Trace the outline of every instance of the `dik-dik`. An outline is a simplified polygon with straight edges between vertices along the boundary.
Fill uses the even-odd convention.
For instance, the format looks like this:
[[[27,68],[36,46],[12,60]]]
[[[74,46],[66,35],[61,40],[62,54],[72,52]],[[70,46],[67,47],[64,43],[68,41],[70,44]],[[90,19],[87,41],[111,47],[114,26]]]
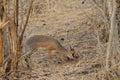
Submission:
[[[26,46],[28,51],[36,50],[36,49],[40,48],[45,49],[48,53],[49,58],[51,58],[51,52],[53,51],[57,52],[55,53],[58,54],[59,58],[63,61],[64,61],[63,56],[65,56],[70,59],[73,59],[73,54],[75,53],[74,49],[71,49],[71,51],[69,51],[62,46],[59,41],[53,38],[53,37],[42,35],[35,35],[31,37],[26,41]]]

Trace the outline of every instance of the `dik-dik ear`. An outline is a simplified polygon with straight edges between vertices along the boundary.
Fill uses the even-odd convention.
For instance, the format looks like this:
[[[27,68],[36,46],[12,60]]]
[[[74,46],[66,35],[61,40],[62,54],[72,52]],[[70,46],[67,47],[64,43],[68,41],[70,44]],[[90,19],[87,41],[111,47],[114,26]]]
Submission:
[[[75,49],[70,46],[70,50],[71,50],[73,56],[75,53]]]

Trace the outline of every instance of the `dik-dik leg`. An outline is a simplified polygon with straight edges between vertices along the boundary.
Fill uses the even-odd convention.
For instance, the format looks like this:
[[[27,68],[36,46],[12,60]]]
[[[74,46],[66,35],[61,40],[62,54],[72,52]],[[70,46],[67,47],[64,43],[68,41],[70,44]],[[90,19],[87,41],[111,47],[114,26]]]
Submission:
[[[64,55],[59,52],[57,52],[57,53],[59,57],[63,64],[64,62],[65,64],[65,61],[63,57],[63,56]]]
[[[51,50],[48,50],[48,56],[50,60],[51,57]]]
[[[49,59],[50,64],[51,63],[53,63],[51,59],[52,59],[51,52],[51,50],[47,50]]]
[[[32,63],[31,56],[37,49],[36,50],[35,48],[31,50],[29,54],[25,57],[25,60],[27,64],[28,69],[32,70]]]

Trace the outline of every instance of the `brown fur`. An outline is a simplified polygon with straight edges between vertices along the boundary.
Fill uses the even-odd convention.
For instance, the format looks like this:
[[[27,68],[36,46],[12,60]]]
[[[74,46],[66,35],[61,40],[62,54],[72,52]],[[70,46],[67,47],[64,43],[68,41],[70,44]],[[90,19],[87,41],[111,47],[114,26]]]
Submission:
[[[59,57],[63,60],[62,56],[64,55],[69,58],[72,59],[73,59],[72,53],[73,52],[69,51],[62,46],[59,41],[53,38],[53,37],[42,35],[35,35],[31,37],[26,41],[27,50],[31,50],[39,48],[43,48],[47,50],[48,52],[49,57],[51,57],[51,51],[53,51],[53,50],[57,52],[55,53],[58,53],[59,55],[63,55]]]

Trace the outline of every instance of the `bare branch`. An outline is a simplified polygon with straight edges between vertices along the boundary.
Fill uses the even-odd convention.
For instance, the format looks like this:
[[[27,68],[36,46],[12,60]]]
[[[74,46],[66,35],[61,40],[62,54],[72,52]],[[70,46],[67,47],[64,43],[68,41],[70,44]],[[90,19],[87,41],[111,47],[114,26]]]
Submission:
[[[26,29],[29,18],[30,14],[32,8],[33,0],[31,0],[31,1],[28,11],[25,24],[22,32],[20,36],[20,40],[19,38],[20,42],[20,46],[21,45],[23,38],[24,33]]]
[[[9,21],[5,22],[7,21],[4,19],[3,20],[0,24],[0,29],[4,28],[5,25],[8,24]]]
[[[97,0],[93,0],[94,3],[99,10],[103,13],[104,13],[104,11],[102,7],[102,6],[99,5],[96,1]]]
[[[15,22],[16,26],[17,31],[18,29],[18,27],[19,23],[18,25],[19,18],[18,20],[19,14],[19,0],[16,0],[15,13],[15,18],[16,24]]]
[[[112,46],[113,40],[114,35],[113,37],[115,30],[116,26],[117,28],[116,21],[116,7],[117,9],[116,4],[116,0],[113,0],[113,4],[114,4],[113,8],[113,12],[111,18],[111,25],[110,29],[111,27],[109,37],[109,42],[107,48],[106,61],[106,69],[108,70],[110,66],[109,65],[110,62],[109,59],[110,58],[112,53],[111,54],[112,50]]]
[[[102,7],[95,1],[97,0],[93,0],[94,3],[98,8],[102,10]]]

